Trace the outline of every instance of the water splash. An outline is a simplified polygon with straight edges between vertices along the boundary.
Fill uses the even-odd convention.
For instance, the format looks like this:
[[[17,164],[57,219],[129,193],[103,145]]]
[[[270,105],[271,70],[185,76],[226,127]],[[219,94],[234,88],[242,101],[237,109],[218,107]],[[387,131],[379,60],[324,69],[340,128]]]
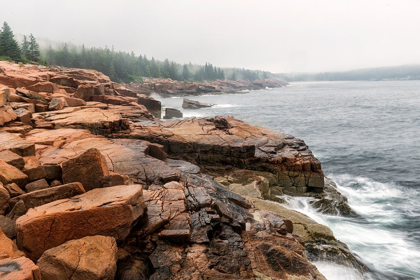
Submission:
[[[348,198],[348,204],[362,217],[357,219],[322,214],[312,207],[310,202],[314,198],[281,196],[286,202],[286,206],[305,214],[317,222],[331,228],[336,238],[348,245],[352,252],[360,256],[364,262],[373,269],[386,275],[391,279],[420,279],[420,250],[411,240],[409,235],[396,225],[405,224],[402,208],[412,209],[415,202],[418,198],[418,192],[412,189],[406,189],[394,184],[386,184],[366,178],[347,175],[331,176],[337,182],[338,190]],[[320,271],[329,279],[366,279],[366,274],[361,278],[357,278],[357,273],[346,270],[346,274],[342,274],[343,267],[327,263],[318,263]],[[377,279],[385,279],[377,276],[368,276]],[[413,216],[417,213],[408,213]],[[406,203],[401,203],[402,198]]]

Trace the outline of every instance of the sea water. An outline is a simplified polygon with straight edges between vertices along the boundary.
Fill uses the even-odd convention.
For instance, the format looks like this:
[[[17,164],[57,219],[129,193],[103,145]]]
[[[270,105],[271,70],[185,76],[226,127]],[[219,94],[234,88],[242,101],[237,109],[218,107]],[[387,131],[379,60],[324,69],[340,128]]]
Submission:
[[[320,271],[329,279],[420,279],[420,81],[364,81],[362,82],[334,82],[292,83],[288,87],[254,91],[248,93],[187,97],[197,101],[215,104],[214,107],[195,110],[182,110],[182,98],[163,98],[156,96],[165,106],[180,109],[185,117],[232,116],[252,124],[270,128],[303,139],[320,161],[325,174],[337,183],[339,191],[348,197],[349,204],[362,218],[353,219],[336,216],[322,215],[310,206],[307,198],[289,198],[288,207],[301,211],[320,223],[329,226],[334,232],[336,238],[346,243],[352,252],[360,257],[362,261],[372,269],[383,274],[361,275],[356,271],[329,263],[315,263]]]

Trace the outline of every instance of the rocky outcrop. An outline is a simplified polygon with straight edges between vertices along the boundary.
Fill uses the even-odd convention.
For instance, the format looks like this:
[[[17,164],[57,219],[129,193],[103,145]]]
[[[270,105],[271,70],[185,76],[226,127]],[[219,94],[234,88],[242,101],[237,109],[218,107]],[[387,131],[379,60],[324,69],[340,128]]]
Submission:
[[[161,102],[140,94],[153,91],[172,92],[176,85],[144,83],[142,89],[137,91],[113,83],[101,73],[89,70],[47,68],[34,66],[19,66],[1,62],[0,91],[8,93],[3,107],[26,112],[0,126],[0,154],[5,157],[0,163],[0,180],[3,184],[1,208],[5,215],[0,220],[0,225],[12,239],[16,236],[17,246],[32,260],[38,260],[44,278],[105,279],[325,279],[309,261],[319,256],[327,260],[339,259],[353,264],[352,254],[333,235],[329,229],[301,216],[271,206],[264,199],[273,199],[282,194],[310,196],[314,198],[335,200],[340,195],[325,187],[321,166],[303,141],[288,135],[249,125],[230,117],[162,121],[152,116],[161,114]],[[12,273],[32,273],[28,279],[39,279],[36,266],[26,257],[7,260],[6,266],[19,259],[24,270],[14,269]],[[214,85],[187,85],[191,92],[207,92],[220,90]],[[99,243],[104,243],[108,249],[100,248]]]
[[[214,106],[213,104],[203,103],[197,101],[184,98],[183,100],[182,107],[182,108],[187,109],[197,109],[210,107]]]
[[[75,240],[69,241],[57,247],[47,250],[37,262],[41,272],[41,276],[43,280],[65,280],[69,279],[76,280],[113,280],[116,272],[117,256],[118,248],[114,237],[98,236],[90,236]]]
[[[180,110],[172,108],[165,108],[165,114],[164,119],[181,118],[183,117],[183,113]]]
[[[191,82],[177,81],[169,79],[153,78],[143,78],[143,83],[132,83],[125,86],[137,92],[148,95],[153,92],[155,92],[165,96],[184,96],[195,95],[212,94],[231,93],[235,93],[243,91],[263,89],[269,88],[282,87],[287,85],[286,81],[279,79],[264,79],[251,81],[247,80],[234,81],[224,80],[216,80],[218,81],[200,83],[196,82]]]
[[[197,164],[212,175],[226,175],[238,169],[242,169],[273,174],[274,180],[270,180],[270,187],[277,188],[280,192],[293,195],[311,193],[319,193],[323,191],[324,183],[324,177],[320,163],[313,155],[304,142],[289,135],[274,132],[268,129],[252,126],[231,117],[218,117],[209,119],[198,119],[194,118],[174,121],[149,123],[145,123],[138,127],[133,127],[130,133],[121,137],[137,138],[160,143],[165,147],[165,151],[173,158],[183,159]]]

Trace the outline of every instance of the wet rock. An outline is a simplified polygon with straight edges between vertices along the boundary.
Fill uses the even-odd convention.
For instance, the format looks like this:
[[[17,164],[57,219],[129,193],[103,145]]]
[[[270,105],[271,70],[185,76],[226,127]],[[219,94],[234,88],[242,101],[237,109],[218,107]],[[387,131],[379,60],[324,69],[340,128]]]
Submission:
[[[117,265],[117,254],[118,250],[115,238],[111,237],[97,235],[95,236],[90,236],[75,240],[69,241],[57,247],[45,251],[37,263],[41,272],[41,276],[43,280],[64,280],[68,279],[79,280],[113,280],[116,272]]]
[[[6,163],[5,161],[1,160],[0,161],[0,171],[1,169],[0,176],[0,182],[4,184],[4,185],[8,184],[15,183],[20,187],[22,188],[26,185],[28,180],[28,176],[21,171],[15,167]]]
[[[107,167],[106,161],[104,157],[99,150],[93,148],[88,150],[79,156],[62,163],[62,169],[63,173],[62,177],[64,183],[81,182],[85,189],[88,191],[95,188],[100,188],[103,186],[102,181],[104,177],[109,176],[109,171]]]
[[[161,102],[150,97],[148,97],[144,95],[139,95],[137,103],[143,105],[150,111],[148,112],[152,113],[154,117],[160,118],[161,116],[161,112],[162,108],[161,106]]]
[[[39,267],[34,264],[31,260],[25,257],[20,257],[16,258],[7,258],[0,260],[0,275],[2,280],[15,280],[19,279],[32,280],[41,280],[41,277]]]
[[[142,187],[139,185],[131,185],[129,186],[119,186],[102,189],[95,189],[81,195],[68,199],[64,199],[49,203],[29,210],[28,213],[21,217],[17,221],[17,243],[19,248],[25,252],[30,258],[35,260],[39,258],[43,252],[49,249],[60,245],[69,240],[81,238],[86,236],[97,235],[113,236],[118,240],[124,240],[129,233],[133,223],[144,213],[144,205],[142,193]]]
[[[11,165],[19,169],[22,169],[24,166],[24,161],[22,157],[8,150],[3,150],[5,151],[0,151],[0,158],[10,165]]]
[[[165,108],[165,114],[164,119],[181,118],[183,117],[183,115],[181,111],[173,108]]]
[[[197,101],[184,98],[183,101],[182,107],[185,109],[198,109],[203,108],[215,106],[213,104],[203,103]]]

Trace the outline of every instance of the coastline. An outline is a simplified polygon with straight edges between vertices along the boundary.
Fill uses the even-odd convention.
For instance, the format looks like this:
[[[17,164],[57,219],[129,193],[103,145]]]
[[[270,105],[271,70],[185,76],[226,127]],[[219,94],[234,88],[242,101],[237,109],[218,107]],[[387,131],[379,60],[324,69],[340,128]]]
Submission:
[[[29,193],[26,182],[44,180],[51,189],[55,180],[66,183],[60,172],[47,179],[46,169],[62,169],[66,162],[83,156],[91,149],[97,149],[104,174],[99,185],[113,188],[124,185],[131,189],[134,183],[143,185],[142,200],[136,207],[147,214],[140,214],[130,227],[127,237],[117,239],[125,256],[118,260],[119,272],[129,270],[140,261],[134,255],[140,254],[148,259],[144,263],[153,268],[141,272],[156,277],[178,277],[190,273],[232,279],[239,276],[244,279],[271,277],[294,277],[298,275],[304,279],[325,279],[306,258],[334,260],[363,272],[370,271],[354,257],[343,244],[336,240],[330,229],[268,200],[280,201],[277,196],[284,194],[312,196],[322,200],[327,194],[321,165],[302,140],[266,129],[249,125],[232,118],[194,118],[164,122],[152,117],[152,111],[161,110],[157,101],[111,82],[108,77],[95,71],[75,69],[57,72],[44,71],[35,66],[22,67],[2,64],[3,72],[0,76],[1,90],[5,101],[2,107],[1,150],[14,152],[24,160],[39,161],[32,169],[28,167],[21,181],[3,179],[3,186],[15,182]],[[25,225],[35,216],[33,209],[26,214],[18,211],[16,205],[22,205],[20,195],[14,197],[13,206],[7,198],[6,217],[17,224],[17,244],[34,262],[41,256],[31,253],[32,241],[26,241]],[[42,173],[41,178],[27,176],[33,168]],[[281,265],[281,273],[276,269],[270,258],[276,259]],[[233,265],[228,259],[241,256],[241,261]],[[190,263],[191,267],[177,268],[180,262]],[[202,270],[206,263],[205,259],[216,264]],[[88,183],[91,174],[80,174],[75,179],[85,176]],[[226,248],[221,245],[226,239],[231,247]],[[140,243],[150,249],[139,251]],[[37,206],[47,208],[52,202]],[[170,215],[162,219],[162,214],[166,212]],[[222,250],[222,256],[216,254],[216,250]],[[329,252],[325,252],[325,245],[329,246]],[[106,192],[106,188],[94,189]],[[306,253],[301,245],[306,244]],[[297,264],[298,269],[289,267]]]

